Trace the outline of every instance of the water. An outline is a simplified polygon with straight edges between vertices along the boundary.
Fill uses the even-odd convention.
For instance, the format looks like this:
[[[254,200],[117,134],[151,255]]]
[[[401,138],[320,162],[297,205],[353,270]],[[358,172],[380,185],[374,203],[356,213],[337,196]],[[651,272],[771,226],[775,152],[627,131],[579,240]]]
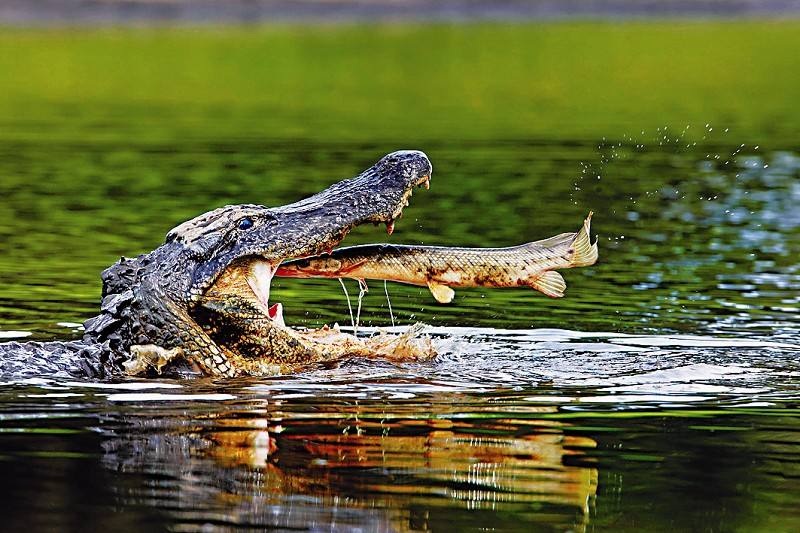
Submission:
[[[92,383],[45,379],[3,383],[1,424],[3,488],[12,526],[62,527],[80,516],[91,516],[99,529],[145,523],[180,530],[238,525],[282,529],[399,531],[454,528],[458,530],[601,529],[720,529],[790,529],[800,521],[797,505],[800,437],[797,427],[798,347],[785,344],[693,336],[630,336],[557,330],[489,330],[482,328],[435,329],[443,355],[436,363],[398,368],[382,363],[353,363],[340,368],[287,377],[219,382],[152,382]]]
[[[410,77],[409,65],[378,61],[370,53],[413,49],[421,34],[401,27],[378,39],[365,57],[349,54],[362,29],[343,28],[308,37],[299,28],[262,36],[241,29],[225,35],[246,49],[183,64],[188,49],[220,42],[217,33],[21,33],[15,58],[0,57],[16,75],[0,81],[8,91],[0,110],[0,325],[4,340],[72,339],[99,305],[99,271],[119,257],[149,251],[177,223],[224,203],[286,204],[361,170],[385,153],[400,148],[423,148],[435,165],[430,191],[418,191],[390,239],[381,228],[361,227],[345,241],[502,246],[576,230],[589,209],[601,244],[597,266],[566,271],[567,297],[554,301],[530,290],[457,290],[453,305],[437,305],[426,289],[389,284],[388,290],[398,326],[426,322],[441,355],[433,363],[406,365],[357,361],[291,376],[227,381],[84,381],[58,376],[0,376],[0,470],[4,525],[8,530],[262,528],[321,531],[530,530],[797,530],[800,525],[800,424],[797,398],[800,376],[800,154],[792,133],[800,130],[792,97],[794,55],[780,55],[786,26],[752,25],[747,30],[771,35],[758,46],[775,46],[749,64],[746,53],[737,64],[743,69],[785,72],[786,76],[748,77],[748,91],[763,96],[763,106],[751,105],[724,76],[691,85],[735,47],[736,25],[710,25],[707,60],[687,59],[681,93],[637,87],[649,105],[605,98],[606,113],[579,113],[595,104],[575,91],[567,104],[551,88],[567,86],[582,49],[564,48],[558,64],[523,70],[520,61],[544,42],[575,43],[576,34],[601,35],[606,68],[586,74],[600,92],[605,82],[656,78],[671,62],[659,56],[624,56],[606,26],[558,26],[499,30],[499,43],[486,40],[487,28],[441,28],[430,37],[444,35],[461,46],[508,47],[489,79],[469,77],[486,66],[482,57],[465,60],[454,47],[435,47]],[[276,280],[272,297],[283,303],[287,323],[308,326],[349,322],[348,306],[335,280]],[[267,77],[249,46],[272,40],[287,57],[273,64],[280,89],[309,86],[286,104],[253,100]],[[374,282],[363,300],[361,331],[391,324],[382,282]],[[438,72],[448,60],[461,62],[461,90],[420,97],[417,79],[439,89],[455,71]],[[373,72],[352,102],[337,98],[352,67]],[[541,113],[537,94],[574,123],[536,122],[515,121]],[[138,84],[97,54],[108,46],[129,57]],[[620,32],[647,48],[652,27],[624,26]],[[56,84],[33,83],[28,95],[22,80],[45,80],[40,54],[49,58]],[[329,78],[296,65],[314,65],[322,53],[330,60]],[[254,70],[255,80],[239,78],[227,68],[242,63]],[[232,73],[228,88],[197,80]],[[649,110],[650,115],[614,114],[623,107]],[[373,108],[379,120],[371,125],[360,108]],[[191,93],[193,104],[171,99]],[[529,87],[531,103],[516,88]]]

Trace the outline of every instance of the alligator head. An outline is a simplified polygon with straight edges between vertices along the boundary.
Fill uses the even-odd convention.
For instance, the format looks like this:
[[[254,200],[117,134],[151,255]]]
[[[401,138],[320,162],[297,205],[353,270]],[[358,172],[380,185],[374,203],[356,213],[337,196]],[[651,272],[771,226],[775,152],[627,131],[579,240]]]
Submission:
[[[99,351],[100,373],[118,370],[122,365],[135,372],[180,360],[205,374],[229,376],[274,373],[292,365],[320,360],[331,354],[330,340],[301,335],[283,324],[281,304],[269,304],[270,280],[282,260],[321,254],[335,247],[353,227],[366,222],[385,223],[390,234],[414,187],[428,184],[432,168],[424,152],[402,151],[389,154],[356,177],[342,181],[317,194],[293,204],[271,208],[258,205],[232,205],[213,210],[177,226],[168,233],[164,244],[151,252],[133,259],[124,258],[103,272],[102,314],[86,322],[84,340]],[[358,353],[364,346],[346,342],[335,343],[339,352]]]

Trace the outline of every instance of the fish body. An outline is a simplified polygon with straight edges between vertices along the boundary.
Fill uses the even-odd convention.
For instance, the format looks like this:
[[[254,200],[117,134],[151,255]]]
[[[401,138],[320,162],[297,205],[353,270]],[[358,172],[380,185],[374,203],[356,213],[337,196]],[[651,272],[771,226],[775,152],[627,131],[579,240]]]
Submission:
[[[589,233],[591,212],[578,232],[562,234],[546,239],[506,248],[472,248],[382,244],[347,247],[335,250],[330,254],[291,261],[281,265],[276,272],[276,276],[302,278],[321,277],[387,280],[428,287],[439,303],[450,303],[454,295],[453,287],[531,287],[551,297],[563,297],[566,286],[564,279],[556,270],[595,264],[598,256],[597,242],[592,243]]]

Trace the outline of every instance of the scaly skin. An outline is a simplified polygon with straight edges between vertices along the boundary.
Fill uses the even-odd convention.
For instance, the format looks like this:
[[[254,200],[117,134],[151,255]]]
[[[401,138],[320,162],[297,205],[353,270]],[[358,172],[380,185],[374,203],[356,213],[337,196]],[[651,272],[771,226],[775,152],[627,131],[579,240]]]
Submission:
[[[445,304],[453,298],[452,287],[531,287],[551,297],[561,297],[566,286],[561,276],[554,270],[593,265],[598,258],[597,243],[592,244],[589,236],[591,213],[578,232],[565,233],[543,240],[506,248],[473,248],[380,244],[356,246],[338,249],[327,255],[294,260],[282,264],[276,272],[277,276],[298,278],[323,277],[388,280],[429,287],[438,301]]]
[[[232,377],[252,373],[246,354],[236,353],[234,344],[227,346],[217,341],[218,331],[203,328],[197,317],[206,319],[209,311],[202,298],[229,265],[242,258],[256,257],[275,265],[285,259],[321,254],[335,247],[353,227],[366,222],[385,223],[390,231],[415,186],[428,185],[432,166],[424,153],[416,151],[403,151],[389,154],[355,178],[342,181],[311,197],[286,206],[270,208],[257,205],[236,205],[219,208],[181,224],[168,233],[165,243],[150,253],[132,259],[124,258],[103,272],[101,314],[85,322],[85,333],[82,342],[0,345],[0,372],[25,364],[35,367],[36,359],[58,354],[59,361],[56,367],[78,375],[102,376],[134,371],[140,373],[183,362],[190,369],[207,375]],[[299,362],[314,356],[305,346],[295,341],[289,328],[280,328],[270,338],[279,359],[291,353]],[[277,367],[262,361],[256,370],[273,373]],[[222,313],[217,320],[219,325],[226,315]]]

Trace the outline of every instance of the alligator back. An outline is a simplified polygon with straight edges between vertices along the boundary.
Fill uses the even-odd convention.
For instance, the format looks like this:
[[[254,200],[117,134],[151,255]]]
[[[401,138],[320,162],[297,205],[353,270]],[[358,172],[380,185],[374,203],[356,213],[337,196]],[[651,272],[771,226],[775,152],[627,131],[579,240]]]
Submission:
[[[0,344],[0,376],[5,379],[19,379],[40,376],[57,377],[91,376],[96,374],[87,360],[89,347],[80,341],[64,342],[52,341],[54,342],[9,342]]]

